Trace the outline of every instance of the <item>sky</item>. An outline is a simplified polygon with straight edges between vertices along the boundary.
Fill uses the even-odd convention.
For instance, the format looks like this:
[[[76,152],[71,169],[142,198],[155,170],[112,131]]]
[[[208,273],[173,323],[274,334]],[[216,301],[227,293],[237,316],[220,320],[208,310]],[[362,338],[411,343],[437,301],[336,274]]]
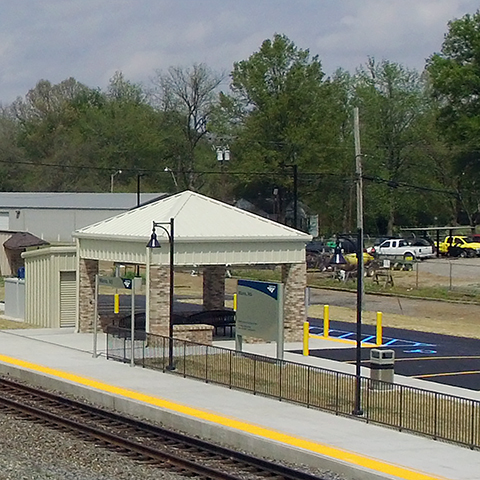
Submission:
[[[258,49],[265,39],[272,38],[275,33],[284,34],[300,48],[309,50],[312,55],[318,55],[326,74],[330,75],[339,67],[353,72],[370,57],[397,62],[407,67],[422,70],[428,57],[439,51],[450,20],[475,13],[479,7],[477,0],[188,0],[4,0],[0,4],[0,102],[5,105],[26,94],[41,78],[57,84],[70,76],[90,87],[104,89],[116,71],[121,71],[128,80],[148,87],[157,70],[166,70],[171,66],[189,67],[196,63],[204,63],[218,72],[230,73],[234,62],[245,60]]]

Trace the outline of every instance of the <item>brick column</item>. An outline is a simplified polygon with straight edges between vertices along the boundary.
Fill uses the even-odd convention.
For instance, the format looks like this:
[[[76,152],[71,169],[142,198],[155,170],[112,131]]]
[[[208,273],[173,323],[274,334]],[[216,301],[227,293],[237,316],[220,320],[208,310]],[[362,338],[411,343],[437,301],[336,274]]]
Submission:
[[[79,332],[84,333],[93,331],[93,324],[95,308],[95,275],[99,273],[98,260],[93,260],[80,258],[79,263]]]
[[[306,262],[299,264],[286,264],[282,265],[282,281],[284,284],[284,338],[286,342],[301,341],[303,333],[303,324],[306,319],[305,299],[306,279]]]
[[[225,305],[225,281],[226,267],[221,265],[219,266],[207,266],[203,268],[203,303],[204,309],[208,310],[223,309]]]
[[[158,266],[150,265],[150,310],[149,314],[150,322],[150,333],[168,336],[169,334],[169,290],[170,286],[169,275],[169,266]]]

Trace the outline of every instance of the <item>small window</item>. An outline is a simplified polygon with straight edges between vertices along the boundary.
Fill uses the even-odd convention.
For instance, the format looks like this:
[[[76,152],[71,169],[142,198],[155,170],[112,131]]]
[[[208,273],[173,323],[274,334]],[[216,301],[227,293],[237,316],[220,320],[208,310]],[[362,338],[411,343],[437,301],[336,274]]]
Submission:
[[[382,247],[388,247],[386,248],[390,247],[390,241],[387,241],[383,243]]]

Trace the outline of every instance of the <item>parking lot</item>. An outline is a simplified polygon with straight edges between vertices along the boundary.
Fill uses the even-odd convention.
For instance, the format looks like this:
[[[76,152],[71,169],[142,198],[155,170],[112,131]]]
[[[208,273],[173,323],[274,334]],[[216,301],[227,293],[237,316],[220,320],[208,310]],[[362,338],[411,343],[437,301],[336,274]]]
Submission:
[[[480,339],[476,339],[429,333],[393,328],[385,328],[382,348],[394,349],[395,357],[394,372],[398,374],[473,390],[480,390]],[[333,360],[351,363],[355,363],[356,347],[355,325],[345,322],[331,321],[330,326],[330,336],[334,338],[351,341],[353,347],[311,350],[309,355]],[[362,328],[362,342],[375,342],[375,331],[373,326],[367,325]],[[315,335],[323,335],[323,323],[315,319],[310,319],[310,334]],[[370,348],[362,348],[362,362],[363,366],[369,366]]]

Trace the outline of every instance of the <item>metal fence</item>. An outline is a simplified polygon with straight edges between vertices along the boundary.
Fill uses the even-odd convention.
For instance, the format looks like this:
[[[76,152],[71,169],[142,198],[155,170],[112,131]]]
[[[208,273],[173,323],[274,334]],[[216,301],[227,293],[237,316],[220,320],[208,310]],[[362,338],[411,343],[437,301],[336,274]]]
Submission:
[[[317,367],[209,345],[198,344],[180,339],[173,339],[171,357],[174,369],[169,368],[169,337],[142,333],[134,338],[134,364],[144,367],[171,373],[257,394],[332,412],[338,415],[360,418],[367,422],[388,426],[403,431],[408,431],[475,448],[480,446],[480,401],[473,400],[407,386],[389,383]],[[130,363],[132,350],[130,330],[110,326],[107,330],[107,358]],[[361,387],[361,405],[364,414],[360,417],[353,415],[357,380]]]
[[[478,259],[466,258],[457,258],[449,260],[435,259],[415,263],[415,276],[411,278],[411,283],[415,282],[415,288],[420,288],[428,286],[434,286],[441,287],[448,290],[457,290],[471,292],[477,294],[480,292],[480,263]]]

